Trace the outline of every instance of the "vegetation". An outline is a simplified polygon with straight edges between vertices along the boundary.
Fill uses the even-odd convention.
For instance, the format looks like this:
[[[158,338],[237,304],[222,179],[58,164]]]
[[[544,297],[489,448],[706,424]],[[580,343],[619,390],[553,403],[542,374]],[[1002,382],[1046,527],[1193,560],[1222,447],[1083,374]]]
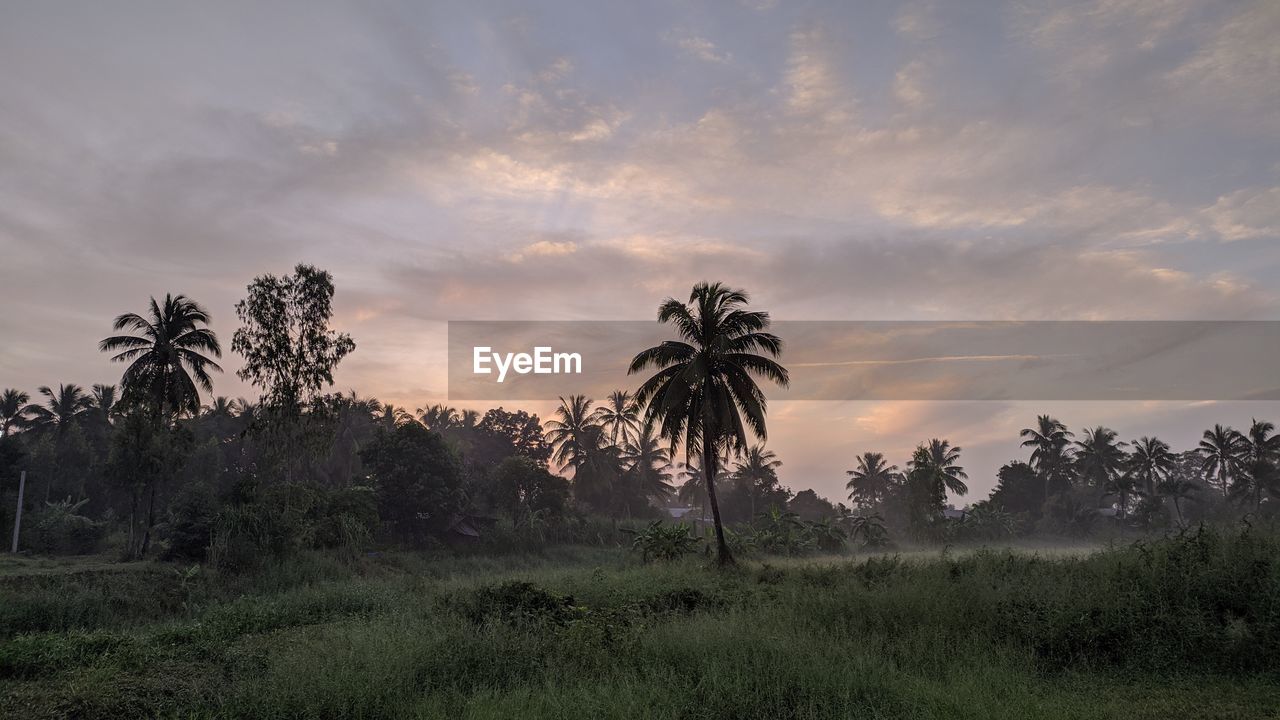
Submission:
[[[928,439],[895,465],[880,452],[863,451],[847,474],[848,505],[782,484],[783,460],[767,446],[767,400],[758,381],[789,382],[767,312],[748,309],[747,295],[719,284],[699,283],[685,302],[668,298],[657,314],[679,337],[635,355],[629,371],[653,374],[603,400],[566,396],[548,422],[523,410],[404,407],[330,389],[334,369],[356,346],[329,326],[335,289],[328,272],[300,264],[292,276],[260,276],[249,285],[231,348],[246,360],[240,374],[263,392],[258,400],[210,397],[222,350],[204,307],[180,294],[151,301],[145,315],[119,315],[101,348],[126,367],[118,386],[69,384],[0,392],[0,520],[11,529],[18,477],[28,472],[19,545],[30,555],[0,562],[0,698],[5,716],[384,717],[531,716],[884,717],[1169,716],[1211,697],[1226,717],[1261,716],[1279,698],[1280,611],[1271,599],[1280,589],[1280,436],[1270,422],[1207,429],[1198,447],[1179,452],[1155,436],[1123,441],[1108,427],[1073,430],[1046,414],[1019,434],[1028,455],[1003,466],[988,498],[956,508],[969,489],[960,449],[944,438]],[[985,549],[994,544],[1088,548],[1065,556]]]
[[[1090,554],[1046,555],[1010,550],[922,555],[875,555],[855,560],[749,562],[716,574],[692,559],[646,564],[618,549],[560,548],[541,555],[423,557],[420,553],[356,557],[308,554],[237,577],[152,564],[46,566],[33,561],[10,561],[1,568],[0,712],[7,717],[603,717],[1168,718],[1195,706],[1198,717],[1269,718],[1280,699],[1280,611],[1272,600],[1280,590],[1280,539],[1258,529],[1230,533],[1202,530]]]

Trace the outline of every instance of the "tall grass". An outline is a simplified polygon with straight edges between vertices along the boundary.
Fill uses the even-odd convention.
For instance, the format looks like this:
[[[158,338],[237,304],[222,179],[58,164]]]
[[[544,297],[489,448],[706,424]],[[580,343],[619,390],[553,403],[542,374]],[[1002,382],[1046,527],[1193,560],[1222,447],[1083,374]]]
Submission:
[[[697,560],[645,565],[617,550],[566,548],[535,556],[467,557],[427,560],[409,555],[345,558],[311,557],[269,575],[227,580],[210,576],[186,609],[149,619],[128,613],[19,635],[0,645],[0,695],[4,717],[98,717],[153,716],[301,718],[504,717],[814,718],[825,717],[1172,717],[1195,710],[1200,717],[1266,717],[1280,700],[1280,539],[1271,534],[1201,531],[1085,555],[1047,556],[995,549],[930,558],[885,556],[841,561],[757,563],[724,573]],[[132,579],[100,592],[138,593]]]

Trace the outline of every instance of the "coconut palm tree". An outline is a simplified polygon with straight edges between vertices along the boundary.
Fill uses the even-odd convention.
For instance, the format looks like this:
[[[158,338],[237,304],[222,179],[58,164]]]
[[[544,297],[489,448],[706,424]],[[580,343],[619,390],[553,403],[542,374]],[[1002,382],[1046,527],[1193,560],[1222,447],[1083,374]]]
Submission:
[[[1157,484],[1166,477],[1175,467],[1176,459],[1167,443],[1157,438],[1144,436],[1132,443],[1133,449],[1128,463],[1135,480],[1140,486],[1143,493],[1149,497],[1155,496]]]
[[[1074,461],[1081,478],[1101,493],[1105,493],[1116,475],[1122,471],[1127,458],[1123,448],[1128,444],[1124,442],[1117,442],[1117,433],[1109,428],[1099,426],[1091,429],[1086,427],[1082,439],[1074,443],[1076,450]]]
[[[202,407],[202,414],[206,416],[217,418],[227,419],[235,417],[235,402],[230,400],[224,396],[217,396],[209,404]]]
[[[1037,426],[1033,428],[1024,428],[1019,435],[1025,439],[1021,446],[1034,448],[1031,457],[1031,465],[1041,477],[1044,484],[1044,499],[1048,501],[1051,481],[1058,476],[1069,458],[1068,448],[1073,434],[1067,430],[1066,426],[1058,420],[1047,415],[1039,415],[1037,419]]]
[[[621,460],[627,464],[627,475],[636,485],[644,496],[660,501],[669,498],[675,489],[670,481],[672,476],[670,472],[671,458],[669,450],[662,445],[649,427],[641,429],[635,441],[627,445],[621,454]]]
[[[387,430],[391,430],[402,425],[409,424],[415,422],[415,418],[405,408],[388,403],[381,405],[380,412],[376,417],[376,423]]]
[[[849,499],[860,507],[874,507],[884,500],[894,485],[900,481],[901,477],[898,466],[887,464],[883,454],[876,452],[866,452],[857,458],[858,466],[855,470],[845,471],[849,478],[846,487],[849,491]]]
[[[960,457],[961,447],[951,446],[948,440],[931,439],[927,445],[923,445],[917,450],[923,450],[923,453],[918,452],[909,465],[914,470],[923,470],[934,482],[937,489],[948,491],[957,495],[967,494],[967,485],[964,481],[969,477],[962,467],[957,464]]]
[[[4,390],[0,397],[0,437],[8,436],[13,429],[22,427],[26,419],[27,404],[29,403],[30,397],[27,393],[10,388]]]
[[[767,401],[753,376],[766,378],[784,387],[790,383],[787,370],[773,359],[782,353],[782,340],[766,331],[770,323],[768,312],[746,310],[748,298],[744,292],[715,283],[701,283],[694,287],[686,304],[670,297],[659,307],[658,322],[672,324],[681,339],[668,341],[638,353],[629,365],[629,375],[651,367],[657,370],[636,392],[635,403],[646,408],[646,422],[657,425],[661,437],[672,444],[683,443],[687,458],[700,453],[717,538],[717,560],[722,566],[733,562],[724,534],[715,488],[719,454],[726,449],[744,450],[749,430],[762,442],[767,439],[766,421]]]
[[[743,485],[748,493],[750,518],[756,518],[756,499],[762,489],[776,486],[778,482],[777,469],[783,465],[772,450],[767,450],[761,442],[749,448],[736,465],[733,475],[736,480]]]
[[[418,420],[426,427],[437,432],[441,432],[456,425],[459,419],[458,413],[454,408],[441,404],[435,404],[422,408],[417,409],[416,414]]]
[[[1243,472],[1235,490],[1237,496],[1250,499],[1256,511],[1260,506],[1264,491],[1275,494],[1280,480],[1280,473],[1276,467],[1280,462],[1280,435],[1274,434],[1275,428],[1274,423],[1259,421],[1254,419],[1243,444],[1242,463]]]
[[[1230,427],[1226,427],[1216,423],[1213,429],[1205,430],[1197,450],[1202,459],[1201,469],[1207,479],[1216,477],[1216,483],[1225,498],[1228,495],[1234,479],[1242,468],[1242,457],[1246,451],[1248,441],[1242,434]]]
[[[119,410],[118,403],[117,387],[115,385],[95,384],[89,399],[91,407],[100,421],[109,425]]]
[[[66,431],[92,407],[92,401],[80,386],[73,384],[60,385],[56,392],[44,385],[38,389],[39,394],[45,397],[45,405],[31,404],[26,407],[26,413],[30,418],[29,423],[33,428],[61,433]]]
[[[602,427],[613,445],[624,448],[637,436],[640,427],[639,412],[631,395],[624,390],[617,390],[610,394],[606,402],[595,410],[596,420]]]
[[[583,395],[573,395],[568,398],[560,397],[560,405],[555,412],[555,418],[546,422],[546,437],[553,450],[552,460],[564,468],[580,466],[585,460],[588,452],[598,446],[603,433],[592,409],[592,401]]]
[[[1181,508],[1183,500],[1195,500],[1195,494],[1200,490],[1197,484],[1187,479],[1170,474],[1156,483],[1156,496],[1171,500],[1175,511],[1177,524],[1179,528],[1185,527],[1185,521]]]
[[[175,418],[184,413],[198,414],[200,406],[199,391],[213,392],[210,371],[222,372],[220,366],[206,355],[221,357],[221,348],[215,333],[207,327],[211,318],[200,305],[182,295],[166,295],[162,306],[151,297],[148,318],[132,313],[121,314],[113,323],[114,331],[132,330],[140,334],[111,336],[100,342],[99,349],[104,352],[116,352],[111,361],[130,363],[122,379],[125,398],[146,401],[165,418]]]

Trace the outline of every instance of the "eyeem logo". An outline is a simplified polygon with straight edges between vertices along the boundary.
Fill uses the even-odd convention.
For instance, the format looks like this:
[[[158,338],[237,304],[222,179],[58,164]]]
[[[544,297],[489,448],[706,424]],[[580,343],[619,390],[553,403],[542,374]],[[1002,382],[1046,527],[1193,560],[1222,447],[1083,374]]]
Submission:
[[[582,359],[579,353],[554,352],[550,346],[535,346],[532,353],[497,353],[487,346],[474,346],[473,351],[473,373],[478,375],[483,374],[492,374],[496,367],[498,383],[503,383],[510,369],[519,374],[581,374]]]

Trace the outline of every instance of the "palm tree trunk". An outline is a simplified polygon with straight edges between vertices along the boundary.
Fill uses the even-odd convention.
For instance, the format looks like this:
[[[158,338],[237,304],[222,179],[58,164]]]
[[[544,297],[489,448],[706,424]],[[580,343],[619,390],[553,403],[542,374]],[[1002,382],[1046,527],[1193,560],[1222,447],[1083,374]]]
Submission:
[[[714,448],[714,443],[708,440],[708,436],[715,436],[704,423],[703,434],[703,467],[708,498],[711,507],[717,542],[717,563],[722,566],[736,564],[726,543],[715,487],[714,479],[716,472],[717,459]]]

